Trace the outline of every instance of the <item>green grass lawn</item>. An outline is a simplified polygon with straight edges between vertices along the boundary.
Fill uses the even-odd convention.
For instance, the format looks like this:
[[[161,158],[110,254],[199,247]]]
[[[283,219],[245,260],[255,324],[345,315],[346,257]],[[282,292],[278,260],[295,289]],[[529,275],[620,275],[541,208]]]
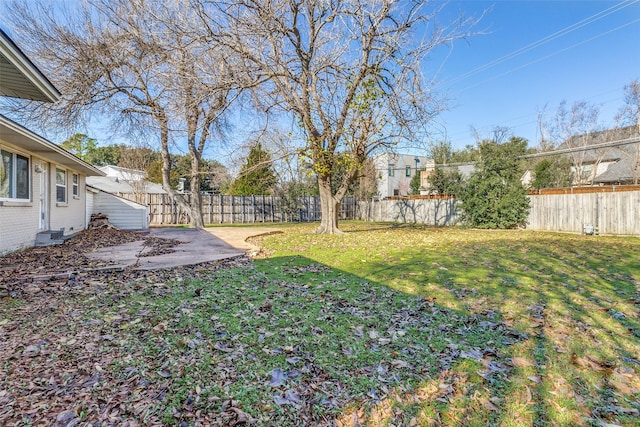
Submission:
[[[94,356],[102,377],[75,411],[86,420],[95,419],[107,396],[118,396],[117,416],[144,424],[225,425],[250,421],[259,426],[352,425],[394,426],[477,425],[527,426],[640,425],[640,239],[516,231],[490,231],[349,222],[340,224],[346,235],[313,235],[316,224],[282,225],[284,233],[260,238],[263,253],[253,262],[162,283],[147,279],[105,283],[106,293],[69,299],[77,313],[74,322],[60,326],[59,313],[42,311],[21,325],[25,334],[37,327],[41,336],[50,331],[91,341]],[[27,384],[0,385],[14,394]],[[7,308],[5,322],[14,322],[16,314]],[[69,363],[80,363],[72,352]]]
[[[345,236],[321,236],[309,234],[310,227],[287,228],[285,234],[264,239],[269,255],[256,265],[261,268],[293,261],[318,264],[347,275],[350,284],[340,295],[350,301],[364,294],[387,301],[369,312],[380,320],[379,329],[403,307],[426,301],[439,316],[421,328],[409,328],[397,350],[418,342],[430,349],[427,354],[413,354],[410,362],[426,357],[436,357],[435,363],[429,359],[429,375],[408,375],[377,406],[368,401],[364,406],[371,415],[395,425],[415,424],[510,425],[640,425],[640,360],[640,240],[636,238],[589,236],[518,231],[490,231],[352,223],[343,225]],[[413,391],[397,398],[396,391],[410,384]],[[435,394],[416,398],[415,390],[432,390]],[[351,405],[354,411],[361,408],[361,401]],[[388,360],[390,356],[381,354],[379,360]],[[451,359],[443,366],[442,357]]]

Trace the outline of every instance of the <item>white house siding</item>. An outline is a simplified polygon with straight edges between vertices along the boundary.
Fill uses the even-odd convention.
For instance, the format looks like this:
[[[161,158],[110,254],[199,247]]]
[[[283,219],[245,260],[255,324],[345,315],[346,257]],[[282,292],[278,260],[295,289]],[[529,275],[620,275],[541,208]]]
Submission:
[[[86,174],[75,169],[70,165],[63,167],[67,172],[67,203],[56,203],[56,187],[55,168],[60,165],[42,154],[36,155],[34,151],[23,148],[8,142],[3,132],[0,136],[0,148],[29,158],[29,166],[30,170],[29,181],[30,189],[29,200],[0,199],[0,254],[35,245],[37,232],[50,230],[57,231],[64,228],[64,235],[70,235],[86,228]],[[47,185],[44,210],[46,211],[44,224],[41,224],[41,182],[43,178],[47,181]],[[78,195],[73,197],[73,173],[78,174]],[[57,155],[54,151],[53,156]]]
[[[389,197],[396,195],[407,195],[410,190],[410,183],[414,175],[422,169],[433,166],[433,161],[423,156],[400,154],[385,153],[374,157],[374,164],[377,182],[378,196],[382,198]],[[389,166],[393,164],[393,176],[389,175]],[[419,159],[418,168],[416,171],[416,158]],[[406,175],[406,168],[409,167],[409,176]]]
[[[140,181],[146,179],[146,173],[145,171],[126,168],[110,165],[105,165],[107,166],[98,167],[98,169],[105,173],[107,177],[116,178],[120,180],[131,181]]]
[[[91,190],[87,190],[86,193],[86,205],[85,220],[87,225],[89,224],[91,217],[92,213],[94,213],[95,196],[96,192]]]
[[[45,162],[35,157],[29,156],[30,153],[8,144],[0,140],[0,145],[4,149],[19,153],[30,157],[30,182],[31,192],[29,201],[0,201],[0,254],[31,246],[35,243],[36,235],[39,230],[39,209],[40,177],[38,173],[34,172],[35,165]]]
[[[94,200],[93,213],[102,213],[108,216],[109,222],[118,228],[132,230],[146,229],[149,225],[148,220],[149,216],[148,211],[148,207],[105,192],[100,191],[93,196]]]
[[[86,200],[85,177],[79,174],[79,192],[78,196],[73,196],[72,191],[72,174],[79,172],[49,163],[49,184],[50,188],[49,195],[50,217],[49,230],[59,230],[64,229],[64,235],[68,235],[73,234],[86,228]],[[67,174],[67,203],[60,203],[56,201],[56,166],[66,170]]]
[[[35,238],[38,231],[39,219],[37,203],[24,203],[0,202],[0,254],[31,246],[35,243]]]
[[[68,204],[55,203],[55,165],[39,158],[30,155],[30,186],[31,192],[29,201],[0,201],[0,254],[35,245],[36,235],[40,230],[40,210],[41,174],[46,172],[49,188],[47,200],[48,219],[47,230],[57,230],[64,229],[64,234],[68,235],[82,230],[86,227],[85,216],[85,197],[84,176],[79,174],[79,194],[76,198],[72,194],[71,174],[78,172],[66,168],[68,175]],[[12,149],[7,145],[3,146]],[[19,152],[27,154],[23,151]]]

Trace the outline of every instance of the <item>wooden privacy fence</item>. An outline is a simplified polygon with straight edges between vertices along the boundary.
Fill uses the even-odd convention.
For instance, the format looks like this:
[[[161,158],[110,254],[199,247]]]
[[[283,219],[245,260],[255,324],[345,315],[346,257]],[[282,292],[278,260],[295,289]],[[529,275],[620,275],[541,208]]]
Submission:
[[[531,209],[527,222],[527,229],[547,231],[583,232],[585,224],[595,227],[603,234],[640,235],[640,188],[627,186],[547,190],[542,194],[530,194]],[[289,222],[314,221],[320,220],[320,205],[318,196],[301,197],[294,200],[273,196],[241,196],[203,195],[204,222],[211,224]],[[358,219],[370,221],[385,221],[443,226],[456,225],[460,220],[460,201],[452,198],[431,197],[427,198],[397,198],[393,200],[356,201],[354,197],[345,197],[339,211],[339,219]],[[120,196],[149,206],[149,223],[154,225],[167,224],[188,224],[188,217],[167,194],[117,194]]]
[[[581,233],[585,226],[593,226],[602,234],[625,235],[640,235],[640,188],[625,187],[617,187],[613,189],[609,187],[592,187],[588,190],[584,189],[572,189],[550,191],[546,194],[529,195],[531,208],[527,221],[527,229],[542,231],[557,231]],[[460,219],[461,203],[456,199],[406,199],[370,201],[359,202],[359,219],[371,221],[384,221],[414,223],[439,226],[456,225]]]
[[[319,196],[308,196],[290,199],[274,196],[246,196],[212,195],[203,194],[202,199],[204,222],[210,224],[229,224],[314,221],[320,220],[321,213]],[[149,206],[149,223],[153,225],[170,224],[189,224],[189,216],[171,198],[168,194],[144,194],[120,193],[119,196]],[[340,207],[339,214],[339,219],[355,219],[357,205],[354,197],[345,197]],[[185,195],[185,199],[189,200],[190,195]]]
[[[627,192],[608,192],[540,195],[530,197],[531,201],[531,210],[529,215],[527,228],[535,230],[552,231],[583,232],[585,226],[593,226],[602,234],[627,235],[640,235],[640,191],[629,191]]]
[[[449,226],[456,225],[460,218],[459,208],[460,202],[454,198],[408,198],[396,198],[390,199],[359,202],[359,219],[369,221],[397,222],[404,223],[412,223],[439,226]]]

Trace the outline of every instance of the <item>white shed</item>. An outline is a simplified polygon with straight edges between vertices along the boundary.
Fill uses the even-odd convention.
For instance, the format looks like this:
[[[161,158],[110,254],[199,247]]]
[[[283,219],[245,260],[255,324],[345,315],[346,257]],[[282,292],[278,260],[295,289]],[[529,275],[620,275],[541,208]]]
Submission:
[[[109,222],[119,229],[132,230],[140,230],[149,228],[149,210],[148,206],[102,191],[93,187],[88,187],[87,194],[92,194],[87,199],[87,212],[91,208],[91,213],[101,213],[107,215]]]

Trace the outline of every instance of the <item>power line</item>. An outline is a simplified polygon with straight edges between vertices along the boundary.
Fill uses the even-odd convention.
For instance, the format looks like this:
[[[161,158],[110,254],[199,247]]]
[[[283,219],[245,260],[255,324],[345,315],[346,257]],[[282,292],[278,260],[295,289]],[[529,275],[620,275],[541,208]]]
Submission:
[[[640,22],[640,18],[639,18],[632,21],[584,40],[567,47],[559,50],[552,53],[536,59],[520,66],[511,69],[499,74],[493,76],[489,78],[470,86],[460,89],[457,93],[463,92],[481,85],[488,82],[507,75],[554,56],[567,51],[583,44],[587,43],[611,33],[636,23]]]
[[[564,154],[581,151],[585,151],[596,150],[602,148],[608,148],[632,144],[640,142],[640,137],[634,137],[625,139],[606,142],[602,143],[570,148],[549,151],[547,152],[538,153],[520,156],[522,159],[543,157],[555,155]]]
[[[503,126],[508,128],[514,130],[520,127],[533,124],[537,122],[538,113],[534,113],[532,114],[528,114],[503,120],[499,123],[488,124],[479,126],[473,126],[476,130],[489,132],[499,126]],[[615,89],[609,90],[585,97],[579,99],[585,101],[622,91],[619,87]],[[600,101],[595,105],[603,105],[622,100],[623,96],[618,96],[616,97]],[[449,138],[457,138],[467,134],[470,131],[460,131],[446,136]],[[510,124],[513,122],[519,122],[515,124]],[[520,121],[526,119],[526,121],[522,122]],[[446,126],[443,123],[442,126]]]
[[[538,153],[524,155],[516,157],[519,159],[526,159],[544,157],[570,153],[574,152],[595,150],[603,148],[608,148],[632,144],[636,143],[640,143],[640,137],[633,137],[625,139],[610,141],[602,143],[569,148],[561,149]],[[436,165],[434,167],[455,167],[467,165],[474,165],[478,162],[462,162],[458,163],[451,163]]]
[[[553,33],[537,41],[520,48],[511,53],[487,63],[449,81],[442,84],[449,84],[453,82],[458,82],[495,66],[499,64],[552,41],[571,32],[583,27],[638,3],[638,0],[630,1],[628,0],[609,7],[578,22]],[[466,87],[456,92],[456,95],[492,80],[497,79],[531,65],[567,51],[568,50],[589,42],[621,29],[640,22],[640,19],[635,19],[630,22],[621,25],[615,28],[608,30],[572,45],[568,47],[534,60],[526,64],[513,68],[495,76],[489,78],[477,84]],[[509,127],[513,128],[517,128],[530,125],[536,122],[534,113],[529,115],[509,119],[506,121],[501,121],[502,125],[509,126],[509,122],[516,122]],[[457,138],[466,133],[460,130],[453,134],[447,135],[447,138]],[[608,103],[622,98],[618,97],[617,98],[608,100],[603,103]],[[585,98],[587,99],[594,98],[605,94],[604,93]],[[487,125],[488,126],[481,126],[477,129],[496,127]],[[445,123],[441,123],[445,128],[448,127]]]
[[[580,21],[543,38],[518,49],[510,53],[463,74],[445,83],[450,85],[493,67],[499,64],[552,41],[569,33],[592,23],[638,2],[638,0],[628,0],[610,7]]]

